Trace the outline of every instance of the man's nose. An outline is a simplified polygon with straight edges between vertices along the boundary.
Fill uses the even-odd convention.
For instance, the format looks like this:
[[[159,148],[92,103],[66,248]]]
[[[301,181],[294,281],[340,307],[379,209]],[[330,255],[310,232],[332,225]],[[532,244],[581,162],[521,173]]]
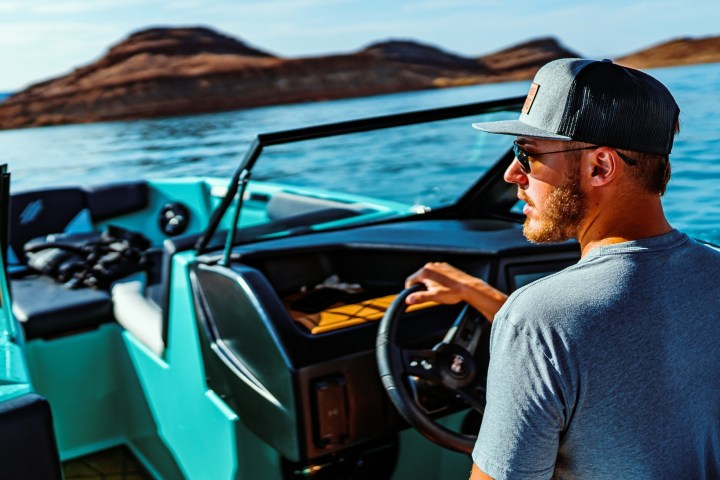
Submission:
[[[517,159],[515,157],[506,170],[503,177],[506,182],[521,185],[527,184],[528,178]]]

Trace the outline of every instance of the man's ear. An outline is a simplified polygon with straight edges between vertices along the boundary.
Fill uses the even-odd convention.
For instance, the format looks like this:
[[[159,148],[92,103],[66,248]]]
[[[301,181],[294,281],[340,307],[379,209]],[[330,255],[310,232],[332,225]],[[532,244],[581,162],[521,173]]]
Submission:
[[[603,186],[609,184],[617,177],[619,164],[619,157],[613,148],[606,147],[601,147],[591,152],[587,158],[589,158],[589,163],[586,171],[589,171],[590,177],[590,185],[597,187]]]

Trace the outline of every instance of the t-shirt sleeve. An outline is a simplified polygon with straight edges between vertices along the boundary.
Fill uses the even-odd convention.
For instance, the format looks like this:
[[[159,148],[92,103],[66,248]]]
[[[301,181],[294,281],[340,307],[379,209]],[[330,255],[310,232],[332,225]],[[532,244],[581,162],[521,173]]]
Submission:
[[[532,332],[517,326],[506,317],[498,316],[494,322],[491,340],[491,358],[488,372],[487,389],[487,403],[478,439],[473,452],[473,460],[480,469],[495,479],[533,479],[550,478],[553,473],[557,455],[560,435],[565,425],[566,412],[562,385],[556,367],[551,360],[540,337]]]

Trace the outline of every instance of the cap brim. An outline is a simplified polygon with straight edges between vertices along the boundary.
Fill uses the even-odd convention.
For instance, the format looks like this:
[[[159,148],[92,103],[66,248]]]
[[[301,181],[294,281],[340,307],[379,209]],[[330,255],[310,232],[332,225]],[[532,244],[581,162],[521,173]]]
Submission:
[[[471,124],[476,129],[490,133],[508,135],[531,137],[544,139],[561,140],[572,140],[571,137],[556,134],[527,124],[517,120],[510,120],[506,121],[501,121],[477,123]]]

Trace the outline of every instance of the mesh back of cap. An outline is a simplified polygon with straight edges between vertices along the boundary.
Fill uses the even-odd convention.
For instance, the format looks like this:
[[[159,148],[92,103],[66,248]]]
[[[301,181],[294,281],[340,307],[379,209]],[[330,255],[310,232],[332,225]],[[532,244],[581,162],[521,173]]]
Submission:
[[[595,62],[582,69],[577,75],[571,87],[558,133],[579,141],[618,148],[664,155],[668,155],[672,148],[675,126],[679,113],[679,109],[670,92],[658,81],[643,72],[626,68],[607,62]]]

